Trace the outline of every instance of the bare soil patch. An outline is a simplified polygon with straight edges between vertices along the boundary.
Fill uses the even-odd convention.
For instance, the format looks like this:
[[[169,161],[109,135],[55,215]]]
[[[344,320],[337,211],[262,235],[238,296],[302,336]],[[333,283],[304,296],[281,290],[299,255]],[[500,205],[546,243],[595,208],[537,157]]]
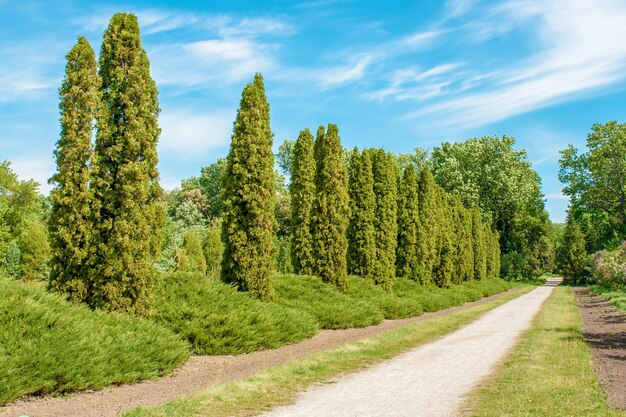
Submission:
[[[0,417],[16,417],[25,415],[31,417],[55,417],[72,416],[99,417],[114,416],[139,406],[147,407],[160,405],[175,398],[196,393],[218,383],[226,383],[251,376],[265,369],[314,353],[340,346],[346,343],[377,335],[386,331],[431,319],[444,316],[498,299],[508,292],[520,290],[513,289],[506,292],[462,305],[432,313],[426,313],[421,316],[397,320],[386,320],[377,325],[368,327],[338,330],[324,330],[308,340],[275,349],[234,356],[194,356],[171,375],[155,380],[145,381],[133,384],[114,386],[96,391],[87,391],[64,397],[52,398],[28,398],[0,408]]]
[[[583,333],[591,351],[595,368],[602,386],[608,394],[611,407],[619,409],[626,409],[626,312],[619,310],[602,297],[592,294],[587,287],[577,287],[573,289],[583,320]]]

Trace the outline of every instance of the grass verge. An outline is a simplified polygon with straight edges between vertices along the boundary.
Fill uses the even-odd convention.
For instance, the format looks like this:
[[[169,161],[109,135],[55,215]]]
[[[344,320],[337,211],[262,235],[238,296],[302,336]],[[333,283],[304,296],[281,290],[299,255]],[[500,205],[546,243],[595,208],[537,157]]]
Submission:
[[[23,283],[0,276],[0,405],[28,394],[60,393],[89,388],[98,388],[115,383],[124,383],[158,377],[174,369],[189,357],[189,346],[172,332],[158,326],[150,321],[122,314],[92,311],[85,307],[74,305],[53,294],[47,293],[42,286]]]
[[[196,415],[213,416],[246,416],[258,414],[269,409],[273,406],[288,403],[294,400],[298,392],[315,382],[324,381],[343,373],[356,371],[374,363],[395,356],[408,349],[433,340],[443,335],[451,332],[473,321],[487,311],[505,303],[532,289],[528,287],[504,295],[499,299],[442,317],[397,329],[391,330],[380,335],[283,364],[236,383],[215,386],[202,393],[171,401],[162,406],[149,409],[136,409],[126,414],[125,417],[169,416],[168,417]]]
[[[602,391],[594,372],[591,355],[581,332],[582,322],[575,299],[569,287],[557,287],[546,301],[536,319],[509,356],[493,375],[471,394],[466,405],[464,415],[473,416],[549,416],[554,417],[565,416],[625,416],[626,414],[609,409],[606,395]]]

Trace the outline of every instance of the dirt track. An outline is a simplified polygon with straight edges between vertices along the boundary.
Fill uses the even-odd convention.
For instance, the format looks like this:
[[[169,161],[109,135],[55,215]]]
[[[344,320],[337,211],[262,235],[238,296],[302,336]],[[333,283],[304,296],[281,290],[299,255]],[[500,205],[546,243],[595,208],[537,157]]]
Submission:
[[[135,384],[116,386],[96,391],[88,391],[61,398],[38,398],[22,400],[5,407],[0,407],[0,417],[16,417],[25,415],[31,417],[75,417],[79,416],[94,417],[114,416],[139,406],[149,407],[159,405],[175,398],[199,392],[217,383],[225,383],[256,374],[260,371],[287,361],[338,346],[345,343],[376,335],[388,330],[446,315],[497,299],[504,294],[500,294],[471,303],[433,313],[427,313],[418,317],[396,320],[386,320],[378,325],[357,329],[322,331],[312,338],[295,344],[281,347],[277,349],[236,356],[195,356],[171,375],[157,380],[140,382]]]
[[[340,417],[363,416],[374,417],[385,416],[402,417],[431,416],[435,417],[454,416],[467,393],[484,377],[488,375],[499,361],[505,356],[514,345],[518,336],[528,327],[559,280],[551,279],[547,284],[492,310],[471,324],[436,341],[414,349],[388,361],[381,363],[366,370],[341,377],[333,384],[317,386],[303,393],[293,405],[281,407],[266,414],[265,417]]]

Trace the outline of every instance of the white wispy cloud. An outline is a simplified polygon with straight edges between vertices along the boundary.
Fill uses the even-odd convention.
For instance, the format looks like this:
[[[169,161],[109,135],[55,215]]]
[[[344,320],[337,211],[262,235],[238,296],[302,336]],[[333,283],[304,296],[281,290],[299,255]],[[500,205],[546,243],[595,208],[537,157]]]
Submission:
[[[224,110],[208,113],[199,113],[188,110],[180,110],[168,111],[164,110],[159,119],[159,123],[162,131],[159,143],[159,151],[162,155],[167,154],[173,154],[178,157],[191,158],[204,158],[212,151],[225,148],[229,144],[232,131],[232,126],[235,116],[234,111]]]
[[[511,1],[498,6],[498,12],[512,21],[533,18],[537,37],[541,44],[541,50],[528,58],[500,68],[498,72],[498,77],[476,86],[466,94],[462,94],[427,105],[418,110],[405,115],[405,119],[421,117],[431,120],[438,118],[441,123],[449,123],[452,114],[454,123],[468,127],[484,125],[522,113],[559,103],[565,100],[591,94],[623,80],[626,75],[626,43],[622,42],[626,35],[626,3],[609,0],[598,1],[586,0],[560,0],[556,1]]]

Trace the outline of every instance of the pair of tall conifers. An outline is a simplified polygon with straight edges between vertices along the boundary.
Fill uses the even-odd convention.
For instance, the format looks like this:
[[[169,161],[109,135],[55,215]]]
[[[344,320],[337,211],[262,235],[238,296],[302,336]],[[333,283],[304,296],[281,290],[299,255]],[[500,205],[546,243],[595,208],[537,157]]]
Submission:
[[[105,33],[98,64],[94,51],[83,36],[67,55],[66,74],[60,89],[61,133],[55,152],[58,169],[52,179],[50,232],[52,247],[50,287],[94,308],[125,311],[140,315],[147,314],[150,303],[150,284],[155,278],[154,262],[160,245],[160,229],[164,215],[158,203],[162,192],[158,182],[156,146],[160,132],[157,122],[159,111],[157,88],[150,75],[149,61],[142,46],[136,15],[119,13],[113,16]],[[95,125],[95,148],[92,142]]]
[[[276,222],[274,215],[275,193],[274,162],[268,105],[261,76],[257,74],[253,82],[245,87],[236,119],[222,191],[223,201],[222,238],[224,245],[221,274],[223,280],[235,284],[255,297],[268,299],[272,297],[270,281],[274,268],[274,249]],[[305,214],[293,217],[295,234],[293,251],[307,254],[298,257],[301,263],[295,269],[302,274],[313,274],[346,289],[346,263],[348,204],[345,167],[337,127],[330,123],[326,132],[323,126],[319,128],[315,145],[309,129],[302,131],[296,147],[294,157],[294,171],[303,174],[292,177],[291,192],[296,211]],[[299,246],[299,242],[307,242],[305,247]],[[300,218],[305,224],[296,224]]]

